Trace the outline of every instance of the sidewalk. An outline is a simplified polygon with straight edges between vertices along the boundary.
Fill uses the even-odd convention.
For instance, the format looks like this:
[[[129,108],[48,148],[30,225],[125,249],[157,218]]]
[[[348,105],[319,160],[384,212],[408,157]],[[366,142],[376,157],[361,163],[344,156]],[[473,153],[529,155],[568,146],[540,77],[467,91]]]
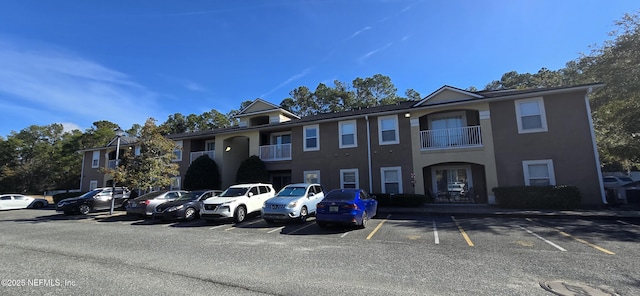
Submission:
[[[424,206],[416,208],[390,207],[382,207],[378,209],[378,217],[390,214],[407,214],[430,215],[448,215],[490,217],[519,217],[542,218],[565,218],[588,219],[636,219],[640,220],[640,207],[619,207],[608,209],[588,209],[566,210],[548,210],[506,209],[500,208],[494,205],[479,204],[425,204]]]

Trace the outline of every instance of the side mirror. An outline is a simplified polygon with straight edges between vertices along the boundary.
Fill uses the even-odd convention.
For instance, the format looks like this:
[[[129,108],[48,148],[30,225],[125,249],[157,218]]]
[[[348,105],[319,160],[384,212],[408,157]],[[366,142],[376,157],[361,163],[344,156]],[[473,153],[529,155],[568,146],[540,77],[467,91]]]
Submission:
[[[254,195],[253,192],[249,192],[248,195],[248,197],[252,197]]]
[[[316,193],[311,192],[310,192],[307,197],[310,198],[316,195],[314,194]]]

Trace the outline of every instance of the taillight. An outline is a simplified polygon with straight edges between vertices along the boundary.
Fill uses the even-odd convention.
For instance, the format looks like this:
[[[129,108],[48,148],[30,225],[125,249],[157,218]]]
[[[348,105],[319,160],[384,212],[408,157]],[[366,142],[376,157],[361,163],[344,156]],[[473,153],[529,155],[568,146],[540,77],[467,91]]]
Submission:
[[[151,201],[150,200],[146,200],[145,202],[145,206],[146,205],[150,204]]]
[[[323,204],[317,204],[317,208],[324,208],[327,207]]]
[[[358,210],[358,208],[357,204],[347,204],[342,206],[343,209],[354,210]]]

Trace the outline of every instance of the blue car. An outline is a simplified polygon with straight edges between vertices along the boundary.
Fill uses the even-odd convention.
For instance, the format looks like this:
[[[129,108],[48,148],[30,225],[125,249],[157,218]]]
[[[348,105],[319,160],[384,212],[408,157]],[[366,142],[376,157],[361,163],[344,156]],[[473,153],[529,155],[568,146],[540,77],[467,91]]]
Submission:
[[[370,196],[368,193],[361,189],[335,189],[328,193],[321,202],[317,204],[316,222],[318,226],[323,228],[330,224],[345,224],[358,226],[360,228],[366,228],[368,220],[376,215],[378,203],[374,196]]]

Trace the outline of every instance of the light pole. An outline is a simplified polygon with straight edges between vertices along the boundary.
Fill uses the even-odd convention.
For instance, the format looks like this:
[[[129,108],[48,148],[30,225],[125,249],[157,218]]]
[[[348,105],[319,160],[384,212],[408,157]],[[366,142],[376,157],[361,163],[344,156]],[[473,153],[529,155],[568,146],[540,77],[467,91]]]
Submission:
[[[116,150],[116,154],[115,165],[114,170],[117,170],[119,163],[119,156],[120,142],[120,138],[124,135],[124,131],[119,128],[115,131],[117,139]],[[115,196],[115,186],[116,188],[115,173],[113,177],[112,188],[112,192],[110,210],[110,215],[113,215],[114,210]],[[123,189],[123,193],[124,195],[124,191]]]

